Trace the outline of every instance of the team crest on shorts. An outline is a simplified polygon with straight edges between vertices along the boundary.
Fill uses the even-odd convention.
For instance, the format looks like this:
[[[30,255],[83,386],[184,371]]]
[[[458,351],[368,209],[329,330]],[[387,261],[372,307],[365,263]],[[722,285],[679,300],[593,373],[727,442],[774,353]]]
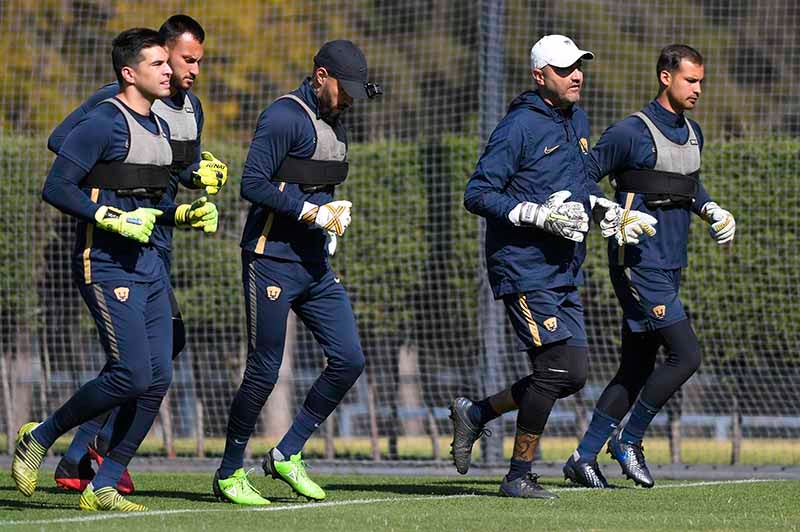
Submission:
[[[652,313],[654,317],[660,320],[664,320],[666,313],[666,309],[665,305],[658,305],[652,308]]]
[[[114,294],[118,301],[123,302],[127,301],[129,294],[129,287],[118,287],[113,290]]]
[[[587,154],[589,153],[588,140],[585,138],[580,138],[579,143],[583,154]]]
[[[552,317],[545,319],[543,322],[544,327],[550,332],[554,332],[556,331],[558,326],[557,319],[556,317]]]
[[[281,288],[277,286],[268,286],[266,289],[266,294],[269,300],[274,301],[278,299],[281,293]]]

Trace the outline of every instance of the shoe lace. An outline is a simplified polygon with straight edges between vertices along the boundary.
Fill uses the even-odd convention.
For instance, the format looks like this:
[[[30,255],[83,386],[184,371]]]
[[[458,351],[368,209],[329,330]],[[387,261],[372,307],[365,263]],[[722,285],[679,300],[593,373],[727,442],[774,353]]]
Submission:
[[[261,495],[259,490],[250,482],[249,478],[249,474],[255,470],[254,468],[250,468],[249,470],[245,472],[245,475],[240,478],[238,483],[243,490],[249,490],[256,493],[256,494]]]
[[[529,484],[533,487],[538,488],[542,487],[538,484],[538,480],[541,476],[535,473],[529,472],[524,475],[522,482]]]
[[[477,438],[484,437],[482,436],[491,437],[492,433],[491,429],[490,429],[483,427],[480,431]]]
[[[644,465],[645,461],[644,452],[644,446],[640,443],[631,443],[631,449],[637,461],[640,465]]]

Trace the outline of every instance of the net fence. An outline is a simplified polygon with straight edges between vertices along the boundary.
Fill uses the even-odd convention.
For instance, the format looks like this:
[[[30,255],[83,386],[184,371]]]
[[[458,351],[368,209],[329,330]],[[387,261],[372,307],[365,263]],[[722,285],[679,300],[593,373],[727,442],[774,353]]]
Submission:
[[[324,41],[348,37],[366,51],[371,77],[385,88],[384,98],[348,110],[351,174],[336,196],[354,202],[354,221],[332,262],[353,300],[368,369],[311,443],[309,452],[331,457],[445,459],[450,432],[447,405],[455,395],[480,396],[500,390],[528,372],[526,357],[517,351],[502,308],[489,297],[481,249],[482,225],[462,207],[463,190],[487,137],[515,95],[531,87],[528,55],[532,44],[544,33],[564,33],[597,56],[587,67],[582,103],[592,121],[592,141],[609,125],[642,107],[656,95],[655,61],[662,46],[680,41],[701,50],[707,67],[704,94],[693,116],[704,131],[703,180],[713,198],[737,217],[735,246],[720,250],[695,220],[681,295],[703,346],[704,364],[653,422],[650,460],[702,463],[800,464],[800,329],[795,312],[800,297],[797,247],[800,105],[792,86],[800,71],[800,6],[788,0],[561,1],[515,0],[181,1],[0,0],[0,165],[3,169],[0,190],[0,372],[2,376],[2,428],[8,444],[20,423],[48,415],[103,366],[104,357],[92,322],[70,279],[68,258],[74,241],[74,223],[39,200],[42,184],[54,156],[46,150],[46,136],[76,105],[113,78],[109,43],[120,30],[135,26],[159,27],[168,16],[183,12],[196,18],[206,29],[205,57],[195,90],[206,112],[203,145],[229,164],[231,180],[217,200],[222,216],[216,235],[175,234],[172,280],[187,324],[187,349],[175,363],[174,382],[148,444],[152,452],[201,456],[221,453],[230,402],[241,379],[247,348],[238,245],[247,207],[238,194],[239,178],[258,115],[273,99],[297,87],[311,71],[313,55]],[[583,294],[590,345],[590,379],[581,394],[557,403],[543,439],[544,457],[560,461],[572,450],[601,391],[616,370],[621,314],[607,276],[604,241],[591,233]],[[263,412],[251,450],[267,449],[283,434],[324,363],[322,350],[292,316],[280,380]],[[496,435],[513,435],[514,416],[509,414],[493,425]],[[485,457],[499,459],[504,438],[493,438]],[[178,200],[194,197],[184,189]]]

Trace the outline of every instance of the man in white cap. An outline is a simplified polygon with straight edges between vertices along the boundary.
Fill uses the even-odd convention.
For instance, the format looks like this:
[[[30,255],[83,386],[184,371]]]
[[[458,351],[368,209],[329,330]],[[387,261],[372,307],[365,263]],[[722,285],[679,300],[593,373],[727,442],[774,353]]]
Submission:
[[[519,341],[520,349],[526,351],[533,369],[531,374],[513,384],[511,388],[473,403],[465,397],[457,397],[451,405],[454,434],[452,454],[458,471],[464,475],[469,467],[473,444],[484,432],[486,423],[508,411],[519,409],[513,454],[509,472],[500,485],[501,496],[550,499],[558,497],[542,488],[531,470],[538,442],[555,401],[580,391],[586,380],[588,347],[578,287],[583,281],[581,266],[585,257],[584,237],[589,228],[589,213],[600,190],[587,176],[589,124],[585,112],[577,106],[584,80],[582,63],[594,59],[594,53],[578,48],[570,38],[560,35],[547,35],[531,48],[531,64],[534,89],[523,93],[513,100],[507,113],[492,134],[465,191],[464,205],[470,212],[486,218],[486,254],[489,279],[495,298],[502,299]],[[634,222],[627,228],[616,218],[612,203],[604,199],[598,207],[604,236],[631,236],[633,242],[643,228]]]

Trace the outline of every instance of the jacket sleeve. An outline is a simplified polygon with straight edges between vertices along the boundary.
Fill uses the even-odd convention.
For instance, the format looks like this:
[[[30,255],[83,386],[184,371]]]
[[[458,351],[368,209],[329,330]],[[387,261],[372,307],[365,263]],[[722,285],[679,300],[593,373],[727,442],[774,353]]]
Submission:
[[[105,86],[100,89],[69,114],[53,131],[48,139],[47,147],[53,153],[58,154],[67,136],[83,118],[92,109],[99,103],[114,96],[119,93],[119,89],[118,84],[114,83]]]
[[[291,149],[293,140],[298,133],[298,121],[295,114],[285,105],[274,104],[261,114],[244,166],[240,190],[242,198],[252,203],[264,206],[281,215],[298,219],[302,210],[303,202],[286,194],[283,194],[271,179]]]
[[[508,213],[518,204],[517,200],[505,192],[507,186],[519,168],[520,157],[524,150],[524,132],[521,126],[513,121],[506,119],[499,124],[490,137],[485,149],[478,162],[474,172],[468,181],[464,197],[464,206],[470,213],[512,225],[508,218]]]

